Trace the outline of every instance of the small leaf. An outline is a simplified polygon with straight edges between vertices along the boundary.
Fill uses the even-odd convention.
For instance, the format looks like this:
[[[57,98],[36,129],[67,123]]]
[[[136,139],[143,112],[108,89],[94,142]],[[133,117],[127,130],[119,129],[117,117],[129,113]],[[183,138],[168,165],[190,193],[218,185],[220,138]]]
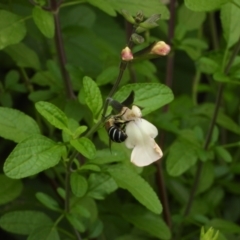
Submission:
[[[87,130],[87,126],[79,126],[73,134],[73,138],[77,138],[83,133]]]
[[[214,218],[216,219],[212,219],[208,224],[210,226],[221,231],[223,233],[238,233],[239,235],[240,231],[240,226],[232,222],[222,219]]]
[[[22,17],[19,16],[10,12],[4,10],[0,10],[0,50],[10,45],[15,44],[19,42],[25,37],[26,33],[26,29],[25,24],[22,18]]]
[[[191,143],[189,143],[186,141],[182,141],[176,140],[173,144],[170,149],[169,154],[167,160],[167,172],[172,176],[178,176],[182,174],[186,171],[197,162],[197,157],[198,159],[197,153],[194,147]]]
[[[43,136],[39,135],[34,135],[28,138],[27,138],[18,144],[10,154],[6,160],[4,166],[4,172],[8,177],[17,179],[27,177],[38,173],[44,170],[54,166],[59,163],[63,150],[63,146],[57,144],[51,140]]]
[[[166,86],[162,84],[156,83],[137,83],[133,84],[129,84],[124,86],[114,95],[114,99],[118,100],[120,102],[124,101],[129,95],[131,91],[134,91],[135,95],[134,104],[139,106],[144,109],[142,111],[143,115],[149,114],[150,112],[154,111],[168,103],[172,101],[174,97],[172,92],[171,89]]]
[[[14,86],[18,83],[19,79],[20,75],[19,77],[19,72],[15,70],[12,70],[8,72],[5,78],[5,88],[8,89],[14,89]]]
[[[221,10],[221,21],[223,29],[223,34],[225,39],[227,43],[228,48],[229,48],[235,44],[238,40],[240,36],[239,20],[240,8],[234,4],[229,2],[229,3],[222,5]]]
[[[15,233],[18,234],[27,235],[31,233],[37,226],[41,226],[42,227],[45,225],[51,224],[51,219],[45,214],[41,212],[35,211],[14,211],[4,214],[0,219],[0,227],[9,232]]]
[[[35,106],[38,111],[42,116],[48,120],[48,122],[57,128],[65,131],[71,134],[71,132],[68,128],[68,119],[67,117],[59,108],[52,104],[48,102],[40,101],[35,104]]]
[[[210,0],[212,1],[206,0],[185,0],[185,5],[190,9],[194,11],[211,11],[221,7],[223,4],[228,2],[228,0]]]
[[[85,231],[85,227],[81,221],[73,214],[67,214],[66,217],[68,221],[69,221],[72,226],[80,232],[84,232]]]
[[[125,166],[120,164],[117,164],[108,168],[108,171],[113,178],[116,182],[119,187],[127,190],[142,204],[151,211],[155,213],[160,214],[162,211],[162,206],[156,194],[148,183],[140,176],[135,172],[129,168]]]
[[[142,230],[147,232],[154,237],[158,238],[159,239],[169,240],[171,237],[171,233],[168,227],[165,223],[159,216],[152,213],[141,207],[134,205],[128,205],[124,207],[122,212],[121,213],[124,219],[125,219],[131,223],[136,227]]]
[[[0,186],[1,184],[0,193],[0,205],[5,204],[13,200],[18,197],[21,193],[23,188],[22,182],[19,180],[11,179],[2,174],[0,174]]]
[[[37,124],[34,119],[33,119],[29,116],[24,114],[24,113],[14,109],[2,107],[0,107],[0,136],[6,139],[7,139],[11,140],[15,142],[19,142],[25,139],[34,134],[40,134],[40,130]]]
[[[198,70],[204,73],[208,74],[212,74],[216,72],[219,68],[218,63],[213,60],[210,58],[204,57],[202,57],[198,60],[197,65]]]
[[[35,6],[32,11],[33,19],[35,23],[44,36],[45,36],[48,38],[53,38],[54,36],[55,27],[54,26],[54,22],[53,13],[50,12],[42,9],[41,7],[37,6]]]
[[[102,99],[101,93],[96,83],[92,79],[88,77],[84,77],[83,80],[83,84],[85,96],[85,100],[87,105],[93,114],[94,117],[97,117],[102,107],[103,102]]]
[[[92,173],[94,174],[91,174],[88,180],[89,188],[87,195],[90,197],[101,200],[105,198],[106,196],[107,195],[115,191],[118,187],[116,183],[111,176],[108,175],[103,173],[102,174],[98,174]]]
[[[220,146],[217,146],[215,149],[216,153],[220,159],[221,159],[227,162],[232,162],[232,157],[230,153],[224,148]]]
[[[92,164],[86,164],[86,162],[83,166],[82,165],[78,171],[88,171],[91,170],[89,171],[100,172],[101,170],[101,169],[98,165]]]
[[[39,201],[40,202],[45,206],[50,209],[56,211],[61,211],[61,209],[60,209],[57,201],[48,195],[44,193],[40,192],[37,192],[36,195],[36,197]]]
[[[76,172],[74,173],[72,173],[70,177],[70,183],[73,194],[78,197],[83,197],[86,193],[88,189],[88,183],[86,179],[78,173]]]
[[[115,11],[112,7],[110,3],[107,2],[109,1],[99,0],[87,0],[90,4],[98,8],[106,13],[111,16],[115,17],[117,15]]]
[[[42,239],[47,240],[60,240],[59,233],[58,235],[57,229],[55,224],[47,224],[49,225],[40,226],[35,228],[30,234],[27,239],[28,240],[38,240]]]
[[[40,69],[40,64],[38,56],[35,51],[34,51],[26,45],[23,43],[19,43],[14,45],[9,46],[3,50],[16,62],[16,64],[20,67],[27,67],[32,68],[38,70]]]
[[[89,159],[95,158],[94,157],[96,153],[96,149],[95,146],[90,139],[83,137],[79,139],[70,140],[70,144],[84,156]]]
[[[96,80],[97,85],[100,86],[105,85],[109,83],[114,81],[117,78],[119,69],[117,69],[119,68],[115,66],[111,66],[107,68],[102,71],[98,76]]]

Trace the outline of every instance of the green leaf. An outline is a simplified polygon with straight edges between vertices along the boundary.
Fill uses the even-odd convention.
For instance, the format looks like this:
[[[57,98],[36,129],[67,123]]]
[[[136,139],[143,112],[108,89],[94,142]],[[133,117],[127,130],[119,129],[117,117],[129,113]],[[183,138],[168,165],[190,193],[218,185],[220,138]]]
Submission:
[[[197,153],[193,145],[190,143],[186,141],[182,141],[176,140],[170,148],[169,153],[167,160],[167,172],[172,176],[178,176],[182,174],[186,171],[197,162],[197,157],[198,159]]]
[[[5,204],[13,200],[18,197],[21,193],[23,188],[22,182],[19,180],[11,179],[2,174],[0,174],[0,186],[1,184],[0,193],[0,205]]]
[[[53,38],[54,36],[55,27],[54,26],[54,20],[53,13],[49,11],[44,10],[40,7],[39,6],[35,6],[32,11],[33,19],[35,23],[44,36],[45,36],[48,38]]]
[[[16,63],[19,67],[23,67],[23,68],[27,67],[32,68],[38,70],[40,69],[40,64],[38,56],[35,51],[34,51],[26,45],[23,43],[19,43],[14,45],[9,46],[3,50],[16,62]]]
[[[162,84],[156,83],[136,83],[134,84],[129,84],[124,86],[114,95],[114,99],[115,99],[121,102],[125,100],[129,95],[132,90],[134,91],[135,95],[134,104],[139,106],[144,109],[142,111],[143,115],[146,115],[158,109],[168,103],[172,101],[174,97],[172,92],[171,89],[166,86]]]
[[[112,177],[107,174],[101,173],[103,174],[98,174],[92,173],[94,174],[91,174],[88,180],[89,187],[87,195],[90,197],[101,200],[103,200],[106,196],[107,195],[115,191],[118,187],[116,183],[113,179]]]
[[[40,134],[40,130],[37,124],[34,119],[33,119],[29,116],[24,114],[24,113],[14,109],[2,107],[0,107],[0,136],[6,139],[7,139],[11,140],[15,142],[19,142],[25,139],[34,134]]]
[[[71,134],[71,132],[68,128],[68,119],[67,117],[59,108],[52,104],[48,102],[40,101],[35,104],[35,106],[38,112],[52,125],[59,129],[64,130],[70,134]]]
[[[215,218],[216,219],[212,219],[208,224],[208,226],[210,226],[221,231],[223,233],[238,233],[239,235],[240,231],[240,226],[239,226],[236,224],[232,222],[221,219]]]
[[[100,165],[108,163],[117,162],[123,161],[126,157],[123,153],[123,151],[119,150],[112,150],[111,152],[109,148],[106,149],[98,150],[94,158],[89,161],[92,163],[98,164]]]
[[[240,134],[240,128],[238,124],[237,124],[221,110],[220,110],[217,117],[217,124],[218,124],[223,127],[237,134]],[[208,103],[206,103],[199,107],[197,113],[208,117],[210,119],[212,118],[215,105]]]
[[[112,7],[110,3],[104,0],[87,0],[90,4],[98,8],[111,16],[115,17],[117,15],[115,11]]]
[[[96,149],[95,146],[90,139],[83,137],[79,139],[77,139],[71,140],[70,143],[72,146],[84,156],[89,159],[95,158],[94,157],[96,153]]]
[[[160,214],[162,211],[162,206],[156,194],[148,183],[140,176],[135,172],[126,166],[119,164],[117,164],[108,168],[108,171],[113,178],[116,182],[119,187],[127,190],[143,205],[151,211],[155,213]]]
[[[121,12],[122,9],[126,10],[131,14],[135,16],[136,14],[139,10],[143,11],[144,16],[148,17],[154,14],[161,14],[161,19],[169,19],[169,12],[166,6],[159,1],[157,0],[150,0],[146,1],[138,0],[130,0],[132,1],[126,0],[105,0],[110,4],[111,4],[113,8],[119,12]]]
[[[10,154],[6,160],[4,166],[4,172],[8,177],[17,179],[27,177],[38,173],[44,170],[54,166],[59,163],[63,150],[63,146],[57,144],[51,140],[46,137],[39,135],[34,135],[28,138],[27,138],[18,144]]]
[[[175,34],[176,38],[178,39],[182,39],[186,33],[187,31],[191,31],[200,28],[200,27],[203,23],[206,17],[206,14],[203,12],[195,12],[189,9],[183,4],[180,8],[178,14],[178,23],[176,27]]]
[[[85,96],[85,100],[87,105],[93,114],[94,117],[97,117],[102,107],[103,102],[102,99],[101,93],[95,81],[88,77],[84,77],[83,80],[83,85]]]
[[[47,224],[49,225],[41,226],[40,226],[34,229],[33,232],[31,232],[27,239],[28,240],[38,240],[42,239],[47,240],[60,240],[59,233],[58,235],[57,229],[55,224]]]
[[[101,170],[101,169],[98,165],[92,164],[86,164],[86,162],[83,166],[82,165],[78,171],[88,171],[89,173],[89,170],[92,171],[96,172],[100,172]]]
[[[56,211],[61,211],[61,210],[57,201],[48,195],[44,193],[40,192],[37,192],[35,196],[36,196],[36,197],[39,201],[40,202],[45,206],[50,209]]]
[[[197,190],[197,192],[198,194],[203,192],[210,188],[214,181],[215,174],[214,173],[214,167],[212,163],[211,162],[207,162],[203,164],[202,173],[201,171],[201,176],[204,176],[202,177],[201,177],[199,182],[199,186]]]
[[[76,229],[80,232],[84,232],[86,230],[85,227],[81,221],[73,214],[67,214],[66,217],[70,224]]]
[[[71,174],[70,179],[70,183],[73,194],[78,197],[83,197],[86,193],[88,189],[88,183],[86,179],[78,173],[76,172],[75,172]]]
[[[210,0],[212,1],[206,0],[185,0],[185,5],[190,9],[194,11],[211,11],[221,7],[223,4],[228,2],[228,0]]]
[[[214,149],[216,152],[216,153],[220,159],[224,160],[226,162],[232,162],[232,157],[230,153],[224,148],[222,146],[218,146]]]
[[[10,12],[4,10],[0,10],[0,50],[10,45],[15,44],[19,42],[25,37],[26,33],[26,29],[25,25],[24,20],[23,18],[17,15]]]
[[[216,72],[219,68],[218,63],[210,58],[205,57],[201,57],[197,62],[197,66],[198,70],[204,73],[208,74],[212,74]]]
[[[31,233],[34,229],[39,226],[43,227],[45,225],[51,224],[51,219],[45,214],[41,212],[35,211],[14,211],[4,214],[0,219],[0,227],[9,232],[15,233],[18,234],[27,235]]]
[[[14,89],[14,86],[18,83],[19,79],[20,75],[19,77],[19,72],[15,70],[12,70],[8,72],[5,78],[5,88],[8,89]]]
[[[115,66],[110,66],[112,67],[109,67],[103,70],[98,76],[96,80],[97,85],[100,86],[105,85],[113,81],[117,78],[119,70],[119,68]]]
[[[167,225],[166,224],[159,216],[147,211],[141,207],[134,205],[129,205],[125,207],[124,207],[122,212],[121,213],[124,219],[125,219],[131,223],[136,227],[142,230],[147,232],[152,236],[162,240],[169,240],[171,237],[171,233]]]
[[[223,29],[223,34],[225,39],[227,43],[228,48],[229,48],[235,44],[238,40],[240,36],[239,19],[240,12],[240,8],[238,7],[234,4],[229,2],[229,3],[222,5],[221,10],[221,21]]]

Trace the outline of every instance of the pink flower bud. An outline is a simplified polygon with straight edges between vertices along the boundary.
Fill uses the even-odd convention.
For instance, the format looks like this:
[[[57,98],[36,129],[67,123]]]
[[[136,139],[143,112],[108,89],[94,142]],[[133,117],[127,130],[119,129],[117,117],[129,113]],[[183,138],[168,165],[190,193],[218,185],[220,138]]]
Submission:
[[[152,48],[150,52],[150,54],[162,55],[163,56],[167,55],[170,51],[171,50],[170,46],[163,41],[158,41]]]
[[[131,61],[133,59],[133,55],[130,48],[129,47],[125,47],[122,51],[121,53],[121,57],[123,61]]]

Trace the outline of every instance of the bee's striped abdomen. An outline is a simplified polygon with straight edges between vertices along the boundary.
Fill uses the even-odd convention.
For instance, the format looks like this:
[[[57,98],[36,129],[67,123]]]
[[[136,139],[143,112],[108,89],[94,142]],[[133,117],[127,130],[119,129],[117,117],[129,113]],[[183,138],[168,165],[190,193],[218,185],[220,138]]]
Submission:
[[[111,126],[108,130],[108,132],[109,136],[112,141],[120,143],[124,141],[125,141],[126,137],[127,139],[127,134],[122,130],[115,126]]]

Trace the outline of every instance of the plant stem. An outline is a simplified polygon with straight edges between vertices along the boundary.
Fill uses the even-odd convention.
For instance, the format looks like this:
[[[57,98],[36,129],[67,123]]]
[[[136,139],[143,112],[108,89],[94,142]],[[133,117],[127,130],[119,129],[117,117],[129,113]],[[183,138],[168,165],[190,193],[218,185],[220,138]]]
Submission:
[[[218,87],[217,97],[216,98],[215,107],[206,138],[205,143],[203,148],[207,151],[211,140],[214,127],[217,117],[219,110],[223,92],[224,85],[221,82]],[[193,185],[191,189],[189,198],[183,215],[185,217],[187,217],[190,213],[194,198],[196,192],[201,178],[201,175],[203,164],[200,160],[197,166],[197,170]],[[232,64],[240,49],[240,38],[239,40],[233,51],[225,68],[224,73],[226,75],[228,75],[230,69]],[[182,223],[179,228],[179,233],[178,231],[177,239],[180,239],[182,230]]]
[[[159,160],[156,164],[157,171],[156,176],[157,184],[159,195],[160,198],[163,206],[163,216],[166,223],[169,227],[170,229],[172,224],[171,220],[171,216],[169,207],[168,200],[167,192],[164,180],[162,165],[160,161]],[[172,0],[170,3],[170,19],[168,23],[168,40],[169,44],[171,44],[174,36],[175,18],[176,8],[175,9],[176,0]],[[168,87],[172,87],[173,78],[174,60],[174,55],[173,53],[169,55],[168,54],[167,63],[166,76],[165,83]],[[161,140],[160,146],[163,146],[163,144],[165,137],[165,132],[162,132],[161,137],[160,136]],[[168,105],[166,105],[163,109],[164,113],[168,111]]]
[[[55,29],[55,37],[54,35],[57,52],[61,72],[65,87],[66,95],[68,99],[74,99],[76,98],[73,91],[72,86],[71,79],[70,81],[70,76],[65,67],[65,66],[67,62],[66,58],[66,54],[64,48],[63,40],[61,31],[59,15],[59,4],[57,0],[50,0],[51,11],[53,12],[54,21]]]

